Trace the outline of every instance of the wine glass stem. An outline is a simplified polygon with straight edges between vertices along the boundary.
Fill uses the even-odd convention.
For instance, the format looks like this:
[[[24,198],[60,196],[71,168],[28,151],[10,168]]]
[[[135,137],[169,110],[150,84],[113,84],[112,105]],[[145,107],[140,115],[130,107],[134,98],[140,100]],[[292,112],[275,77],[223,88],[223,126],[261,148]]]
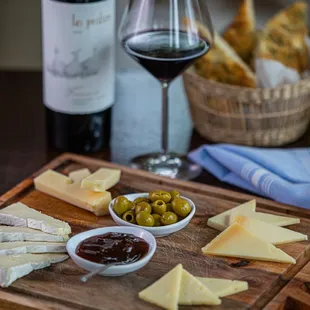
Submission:
[[[169,134],[168,129],[169,121],[169,110],[168,99],[169,83],[165,82],[162,82],[162,130],[162,152],[165,154],[169,153],[168,152],[168,138]]]

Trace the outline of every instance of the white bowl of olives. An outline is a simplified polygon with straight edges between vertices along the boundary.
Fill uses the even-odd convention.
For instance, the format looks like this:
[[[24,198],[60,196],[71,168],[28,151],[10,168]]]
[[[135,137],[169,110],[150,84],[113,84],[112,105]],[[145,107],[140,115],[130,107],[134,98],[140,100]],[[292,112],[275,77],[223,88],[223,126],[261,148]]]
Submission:
[[[196,211],[195,204],[189,199],[181,195],[176,191],[169,192],[161,190],[156,190],[148,193],[131,194],[120,196],[111,201],[109,208],[110,214],[117,225],[122,226],[140,227],[150,232],[156,237],[161,237],[169,235],[178,231],[187,226],[193,217]]]

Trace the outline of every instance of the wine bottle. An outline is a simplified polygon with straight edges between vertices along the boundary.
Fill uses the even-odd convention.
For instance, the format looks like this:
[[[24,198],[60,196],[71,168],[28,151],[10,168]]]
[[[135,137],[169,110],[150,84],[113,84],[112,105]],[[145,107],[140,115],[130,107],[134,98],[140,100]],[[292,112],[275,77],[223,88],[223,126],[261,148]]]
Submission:
[[[42,0],[43,63],[43,100],[46,108],[48,141],[50,146],[54,149],[79,153],[95,152],[109,145],[110,134],[111,108],[114,102],[115,92],[115,0]]]

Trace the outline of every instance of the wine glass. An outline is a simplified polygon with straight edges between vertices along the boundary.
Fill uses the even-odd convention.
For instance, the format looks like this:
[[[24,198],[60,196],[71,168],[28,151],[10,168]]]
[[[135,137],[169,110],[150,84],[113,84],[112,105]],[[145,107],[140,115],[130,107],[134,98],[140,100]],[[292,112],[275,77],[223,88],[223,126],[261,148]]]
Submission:
[[[141,65],[160,82],[162,89],[162,150],[157,153],[143,155],[133,159],[131,163],[131,167],[145,170],[172,178],[183,179],[193,179],[201,173],[201,167],[189,161],[186,157],[169,151],[168,140],[168,92],[170,83],[196,60],[208,52],[213,40],[213,29],[207,6],[206,0],[129,0],[122,19],[119,31],[119,38],[126,53]]]

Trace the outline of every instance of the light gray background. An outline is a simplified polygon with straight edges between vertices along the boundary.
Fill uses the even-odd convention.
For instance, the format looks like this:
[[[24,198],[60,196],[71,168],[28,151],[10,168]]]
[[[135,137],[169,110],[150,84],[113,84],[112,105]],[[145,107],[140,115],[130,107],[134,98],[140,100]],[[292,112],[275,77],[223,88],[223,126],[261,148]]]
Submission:
[[[17,69],[40,70],[41,66],[41,17],[40,6],[41,0],[0,0],[0,69],[19,70]],[[210,12],[217,30],[220,31],[227,25],[234,15],[240,3],[240,0],[206,0],[209,4]],[[260,28],[269,16],[270,16],[280,8],[296,1],[290,0],[255,0],[255,4]],[[125,55],[118,44],[117,55],[117,69],[132,67],[137,65]],[[115,0],[117,3],[117,20],[118,22],[128,0]]]

